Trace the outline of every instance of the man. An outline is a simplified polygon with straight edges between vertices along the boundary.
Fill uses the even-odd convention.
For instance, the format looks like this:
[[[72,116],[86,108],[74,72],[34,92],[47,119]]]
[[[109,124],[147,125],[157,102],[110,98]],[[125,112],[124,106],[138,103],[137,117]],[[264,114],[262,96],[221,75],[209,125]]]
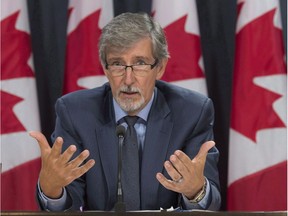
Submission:
[[[37,198],[42,209],[54,211],[71,210],[113,210],[117,201],[118,151],[118,139],[115,133],[116,127],[121,124],[127,127],[130,132],[135,128],[137,135],[137,153],[123,156],[123,167],[122,178],[124,200],[127,210],[154,209],[177,207],[184,209],[206,209],[215,210],[219,209],[221,203],[217,165],[219,153],[213,141],[213,130],[214,112],[211,100],[204,96],[186,89],[174,86],[163,81],[159,81],[164,73],[169,56],[166,40],[163,29],[146,14],[125,13],[116,17],[103,29],[99,44],[99,53],[105,74],[110,82],[94,89],[78,91],[64,96],[57,101],[56,106],[57,117],[55,130],[52,136],[54,143],[52,149],[43,135],[37,131],[29,134],[38,141],[41,150],[42,166],[39,177]],[[132,174],[131,170],[127,171],[125,163],[131,155],[137,157],[136,171]],[[138,116],[137,121],[134,126],[128,128],[128,121],[125,116]],[[129,148],[128,137],[124,138],[123,153]]]

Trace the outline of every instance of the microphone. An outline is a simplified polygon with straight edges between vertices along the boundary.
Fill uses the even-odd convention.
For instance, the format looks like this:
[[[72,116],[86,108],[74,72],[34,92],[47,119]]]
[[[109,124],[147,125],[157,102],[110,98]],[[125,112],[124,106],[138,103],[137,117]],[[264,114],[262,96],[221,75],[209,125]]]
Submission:
[[[118,173],[117,192],[117,201],[114,208],[116,212],[124,212],[126,211],[126,207],[124,202],[123,201],[123,193],[121,177],[122,169],[122,150],[124,138],[126,131],[125,127],[122,125],[118,125],[116,128],[116,134],[118,138],[118,145],[119,143],[118,150]]]

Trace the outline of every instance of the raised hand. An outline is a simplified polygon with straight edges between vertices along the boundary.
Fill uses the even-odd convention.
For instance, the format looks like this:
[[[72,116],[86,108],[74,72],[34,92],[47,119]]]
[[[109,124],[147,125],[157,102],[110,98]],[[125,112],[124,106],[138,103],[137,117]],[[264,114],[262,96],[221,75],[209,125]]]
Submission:
[[[204,170],[206,159],[208,152],[215,144],[213,141],[206,141],[201,147],[197,155],[191,160],[186,154],[179,150],[175,151],[175,153],[169,157],[169,161],[165,161],[164,166],[167,172],[170,176],[172,180],[167,179],[163,174],[159,173],[156,174],[156,177],[161,184],[166,188],[173,191],[184,194],[188,199],[191,199],[200,191],[204,184],[205,179],[204,174]]]
[[[39,176],[39,182],[42,192],[47,196],[51,198],[59,198],[61,195],[64,187],[68,185],[74,180],[78,178],[88,171],[96,162],[92,159],[83,164],[84,160],[88,158],[90,152],[87,150],[82,151],[77,157],[72,160],[70,160],[77,149],[75,145],[69,146],[62,154],[63,139],[60,137],[57,138],[52,148],[51,148],[44,135],[39,132],[33,131],[28,134],[37,140],[41,151],[41,158],[42,164]]]

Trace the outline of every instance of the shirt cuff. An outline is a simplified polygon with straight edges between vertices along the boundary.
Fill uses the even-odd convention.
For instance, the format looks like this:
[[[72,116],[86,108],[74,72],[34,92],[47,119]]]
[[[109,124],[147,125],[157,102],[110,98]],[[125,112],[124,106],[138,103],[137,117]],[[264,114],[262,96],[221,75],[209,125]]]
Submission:
[[[65,210],[65,206],[67,198],[67,192],[65,188],[63,188],[63,192],[61,197],[57,199],[52,199],[46,196],[42,191],[39,184],[39,182],[38,180],[37,187],[37,188],[39,196],[40,199],[39,199],[44,208],[48,211],[61,211]]]
[[[207,184],[206,188],[205,195],[202,200],[197,203],[191,203],[188,198],[184,195],[182,193],[182,196],[185,206],[187,210],[196,209],[203,208],[201,209],[206,209],[209,204],[208,202],[209,200],[210,188],[210,184],[207,178],[205,176],[205,180]]]

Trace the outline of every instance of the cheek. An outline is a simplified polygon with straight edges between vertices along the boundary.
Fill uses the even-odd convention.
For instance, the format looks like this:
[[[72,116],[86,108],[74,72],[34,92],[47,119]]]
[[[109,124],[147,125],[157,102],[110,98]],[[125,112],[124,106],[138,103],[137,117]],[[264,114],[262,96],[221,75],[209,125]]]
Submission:
[[[116,79],[112,79],[111,77],[107,77],[112,91],[113,96],[116,97],[117,91],[120,87],[121,82],[120,81]]]
[[[145,99],[146,100],[150,100],[151,97],[154,90],[155,83],[155,79],[150,79],[148,80],[141,85],[141,87],[142,93]]]

